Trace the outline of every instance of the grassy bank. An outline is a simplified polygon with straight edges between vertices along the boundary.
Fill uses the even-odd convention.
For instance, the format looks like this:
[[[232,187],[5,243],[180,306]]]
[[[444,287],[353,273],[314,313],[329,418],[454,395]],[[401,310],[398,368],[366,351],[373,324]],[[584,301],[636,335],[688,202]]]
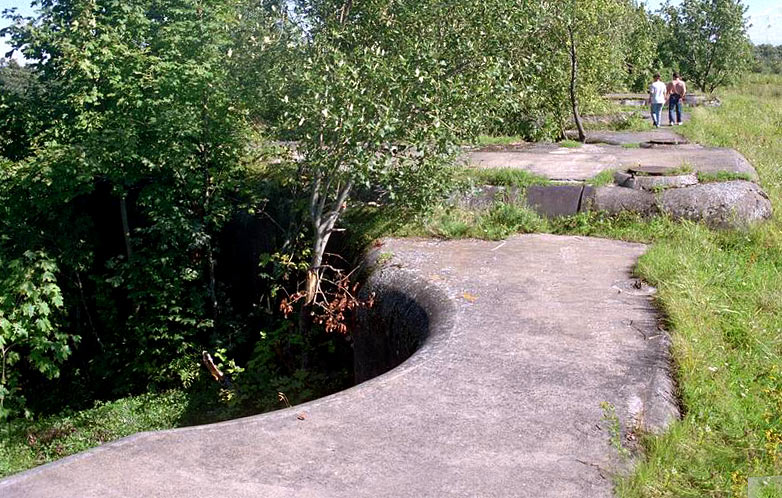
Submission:
[[[748,476],[782,475],[782,227],[780,215],[782,200],[782,78],[754,78],[738,88],[723,90],[723,107],[695,109],[692,123],[680,129],[694,142],[736,148],[755,166],[776,210],[774,221],[748,231],[719,233],[694,225],[685,225],[660,238],[639,263],[638,273],[658,288],[657,300],[673,332],[672,349],[684,418],[663,436],[642,439],[647,453],[633,475],[619,482],[618,495],[629,497],[701,497],[746,496]]]
[[[160,394],[148,394],[126,398],[107,403],[99,403],[93,408],[72,413],[65,413],[33,421],[19,419],[0,425],[0,477],[5,476],[91,448],[100,444],[143,431],[166,429],[178,426],[186,415],[188,402],[185,394],[181,391],[172,391]]]

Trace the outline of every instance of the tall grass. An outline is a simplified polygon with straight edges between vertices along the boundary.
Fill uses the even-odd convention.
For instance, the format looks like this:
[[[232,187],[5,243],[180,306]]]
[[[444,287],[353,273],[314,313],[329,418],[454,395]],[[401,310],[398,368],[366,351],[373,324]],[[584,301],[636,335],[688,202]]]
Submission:
[[[188,410],[186,394],[181,391],[170,391],[159,394],[150,393],[105,403],[98,402],[93,408],[71,413],[64,413],[34,421],[19,419],[0,425],[0,478],[107,442],[142,431],[166,429],[180,425]]]
[[[657,300],[672,330],[672,350],[684,418],[663,435],[644,437],[645,457],[633,474],[621,480],[616,490],[620,496],[720,497],[746,496],[748,477],[782,475],[782,225],[779,220],[782,201],[782,77],[752,78],[740,87],[724,90],[722,108],[695,109],[691,125],[682,129],[691,141],[739,149],[754,165],[777,213],[772,221],[747,231],[717,232],[689,223],[659,239],[638,264],[638,273],[658,288]]]

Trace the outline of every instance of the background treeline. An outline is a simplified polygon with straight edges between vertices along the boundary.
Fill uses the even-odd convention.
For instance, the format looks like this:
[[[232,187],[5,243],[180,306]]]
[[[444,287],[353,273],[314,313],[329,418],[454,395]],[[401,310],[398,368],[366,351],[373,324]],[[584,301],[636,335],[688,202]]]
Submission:
[[[0,260],[0,418],[56,412],[137,393],[175,388],[188,389],[197,412],[215,405],[244,414],[278,405],[277,392],[285,392],[293,403],[350,383],[349,326],[353,309],[362,304],[345,275],[354,267],[362,236],[346,222],[355,213],[376,210],[414,217],[448,192],[455,147],[478,134],[519,134],[534,140],[559,138],[575,113],[601,110],[603,92],[645,88],[654,69],[678,69],[707,91],[728,83],[750,62],[743,5],[735,1],[687,1],[653,15],[631,0],[506,1],[422,0],[262,0],[43,0],[35,20],[19,18],[5,31],[31,63],[23,67],[5,61],[0,69]],[[202,364],[202,351],[209,351],[226,377],[214,383]]]
[[[753,71],[758,73],[773,74],[782,74],[782,45],[775,46],[768,44],[762,44],[753,47],[754,59],[754,63],[752,67]]]

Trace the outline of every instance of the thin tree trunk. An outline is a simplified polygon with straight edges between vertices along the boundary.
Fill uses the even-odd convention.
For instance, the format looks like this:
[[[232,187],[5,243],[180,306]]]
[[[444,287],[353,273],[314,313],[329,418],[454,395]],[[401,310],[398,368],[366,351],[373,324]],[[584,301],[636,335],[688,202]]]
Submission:
[[[132,251],[131,236],[128,218],[126,199],[127,195],[126,193],[123,193],[120,198],[120,210],[123,233],[127,258],[129,262],[132,257]]]
[[[314,234],[312,249],[312,255],[307,275],[304,302],[299,314],[299,331],[305,344],[301,361],[301,369],[308,369],[310,361],[310,349],[309,345],[313,308],[319,292],[321,279],[323,259],[327,245],[336,223],[345,207],[346,202],[352,188],[352,181],[348,181],[344,186],[338,185],[336,190],[337,196],[331,208],[326,212],[325,208],[326,200],[332,182],[328,180],[323,188],[322,175],[316,175],[310,207]]]
[[[352,188],[352,182],[349,181],[346,185],[337,187],[337,196],[331,209],[324,218],[325,201],[329,184],[326,185],[326,192],[313,192],[312,203],[312,217],[314,236],[312,249],[313,251],[307,278],[305,305],[311,305],[316,299],[320,278],[320,268],[327,245],[336,223],[343,210]],[[316,180],[316,185],[320,184]]]
[[[714,60],[716,48],[717,48],[717,42],[713,41],[709,49],[708,61],[705,73],[702,76],[702,80],[701,91],[705,93],[708,91],[706,89],[708,84],[709,76],[711,72]],[[716,26],[712,26],[708,39],[711,43],[713,37],[716,35],[717,30]]]
[[[10,345],[8,349],[4,348],[0,348],[2,353],[2,371],[0,374],[0,386],[5,387],[6,385],[6,361],[7,355],[10,350]],[[0,396],[0,411],[4,411],[4,402],[5,396]]]
[[[586,135],[580,115],[576,89],[577,91],[578,65],[574,34],[572,26],[568,26],[569,44],[569,48],[571,64],[570,93],[570,98],[575,125],[576,125],[580,142],[586,142]]]
[[[346,0],[345,4],[343,4],[343,8],[342,6],[340,13],[339,24],[345,24],[345,20],[346,21],[352,7],[353,1],[351,0]]]
[[[84,292],[83,285],[78,271],[75,271],[74,273],[76,280],[77,287],[79,291],[80,300],[86,316],[88,324],[92,333],[96,340],[102,351],[103,349],[103,345],[101,340],[94,325],[89,309]]]

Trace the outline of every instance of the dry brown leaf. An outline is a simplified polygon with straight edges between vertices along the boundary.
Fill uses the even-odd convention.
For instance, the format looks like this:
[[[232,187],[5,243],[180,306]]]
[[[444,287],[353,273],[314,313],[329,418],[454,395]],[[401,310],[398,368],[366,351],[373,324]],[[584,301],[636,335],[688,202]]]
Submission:
[[[475,302],[478,298],[478,297],[467,292],[464,292],[463,294],[463,298],[469,302]]]

